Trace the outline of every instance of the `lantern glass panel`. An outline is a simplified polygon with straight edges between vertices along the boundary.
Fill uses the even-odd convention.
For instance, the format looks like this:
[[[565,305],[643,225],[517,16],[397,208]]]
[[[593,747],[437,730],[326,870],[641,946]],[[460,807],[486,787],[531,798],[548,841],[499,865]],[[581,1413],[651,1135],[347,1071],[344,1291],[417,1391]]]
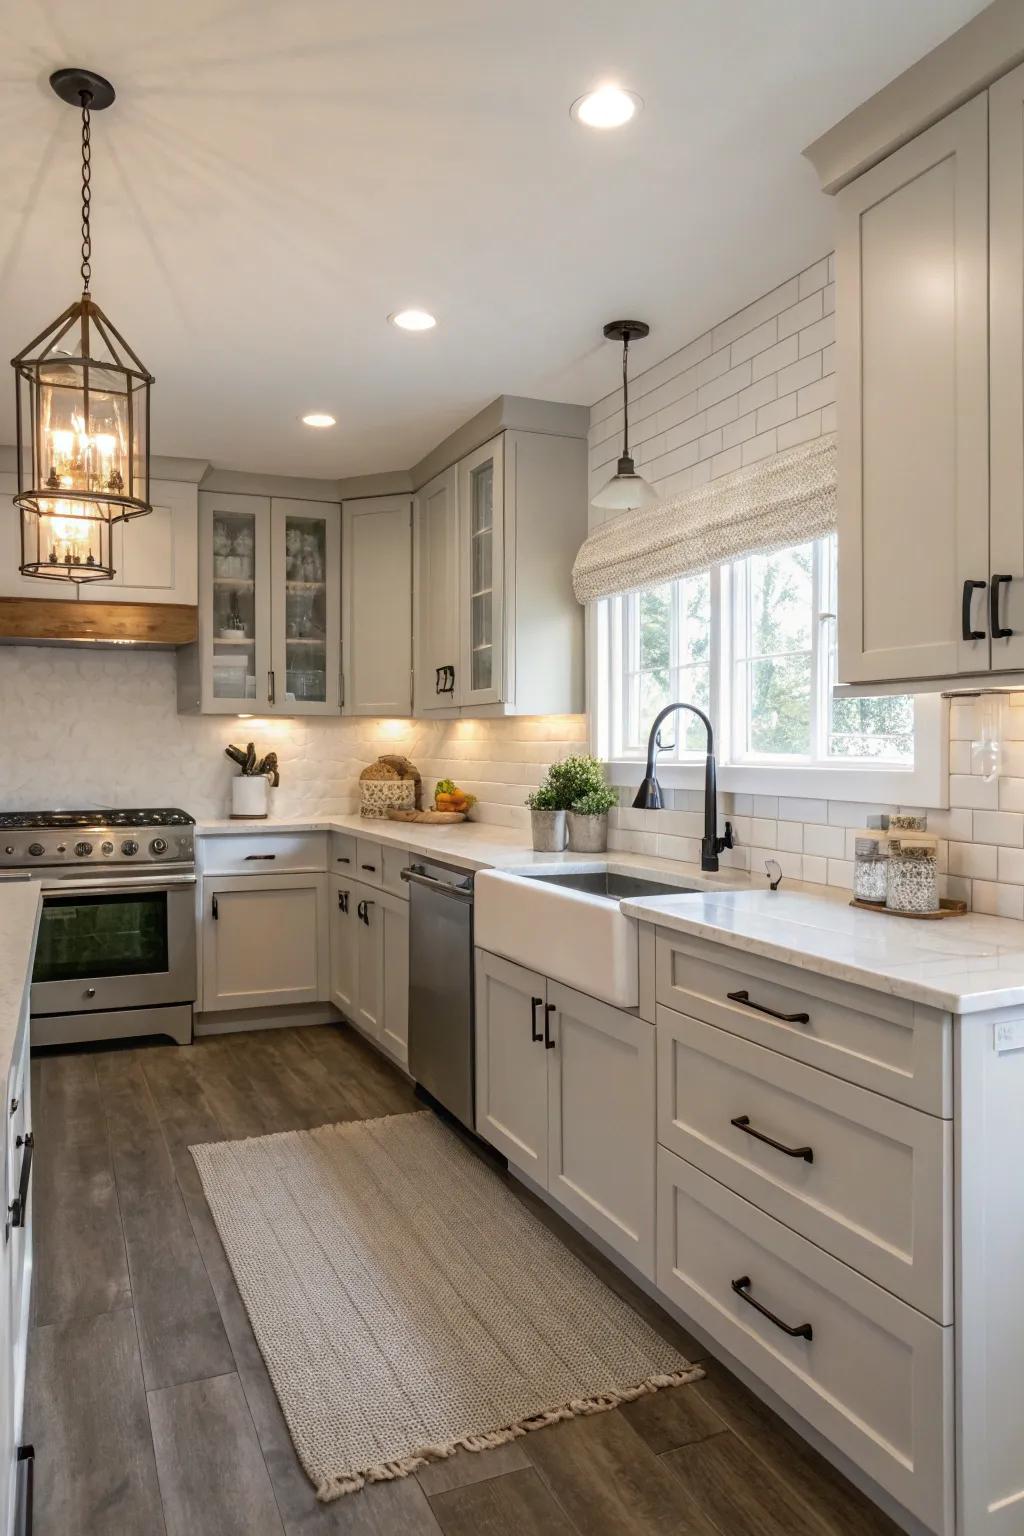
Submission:
[[[78,583],[111,579],[113,575],[110,542],[110,524],[89,504],[70,502],[42,503],[48,509],[41,514],[29,509],[22,509],[22,570],[25,574]]]

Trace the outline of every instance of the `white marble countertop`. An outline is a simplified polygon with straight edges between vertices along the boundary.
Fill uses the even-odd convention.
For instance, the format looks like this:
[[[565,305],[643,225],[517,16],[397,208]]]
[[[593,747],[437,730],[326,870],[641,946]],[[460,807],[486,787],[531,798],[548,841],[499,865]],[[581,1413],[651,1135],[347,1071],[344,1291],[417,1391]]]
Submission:
[[[691,864],[616,851],[595,855],[535,853],[524,832],[483,822],[442,825],[391,822],[352,815],[255,821],[216,820],[197,823],[197,835],[343,831],[393,845],[473,871],[483,869],[584,872],[605,870],[654,878],[694,889],[690,894],[627,899],[620,904],[624,914],[781,961],[803,963],[816,972],[941,1009],[964,1014],[1024,1004],[1024,923],[974,914],[931,923],[854,910],[843,890],[787,880],[777,893],[766,891],[764,879],[731,870],[710,876]]]
[[[662,927],[705,938],[745,952],[791,963],[795,960],[814,972],[960,1015],[1024,1004],[1024,922],[973,914],[929,922],[852,909],[847,893],[829,888],[798,889],[703,892],[685,896],[627,899],[621,903],[622,912]]]
[[[40,906],[41,887],[38,881],[27,879],[4,879],[0,884],[0,1080],[6,1082],[17,1038],[25,989],[30,977]]]

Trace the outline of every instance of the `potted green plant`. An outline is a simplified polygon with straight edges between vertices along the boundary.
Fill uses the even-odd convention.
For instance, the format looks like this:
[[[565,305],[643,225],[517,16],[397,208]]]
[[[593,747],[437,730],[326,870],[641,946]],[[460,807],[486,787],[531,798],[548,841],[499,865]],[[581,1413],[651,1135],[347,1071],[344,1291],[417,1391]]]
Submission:
[[[616,791],[607,785],[600,763],[590,755],[573,755],[551,765],[543,784],[528,797],[534,829],[534,848],[540,851],[560,851],[565,845],[564,823],[568,818],[568,846],[575,851],[601,851],[607,846],[607,811],[618,802]]]
[[[566,843],[566,809],[559,804],[557,795],[546,779],[539,787],[528,795],[526,802],[531,811],[532,846],[535,851],[548,852],[562,852]]]
[[[567,814],[569,850],[581,852],[598,852],[606,850],[608,833],[608,812],[619,803],[616,790],[604,782],[576,799]]]

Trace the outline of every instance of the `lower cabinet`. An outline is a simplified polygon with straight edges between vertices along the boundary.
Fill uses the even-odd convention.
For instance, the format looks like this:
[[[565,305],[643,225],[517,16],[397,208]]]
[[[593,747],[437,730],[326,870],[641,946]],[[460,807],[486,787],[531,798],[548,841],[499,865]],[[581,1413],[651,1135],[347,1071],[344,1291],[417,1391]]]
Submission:
[[[339,876],[330,876],[331,938],[331,1001],[348,1018],[404,1065],[408,1054],[408,902],[381,889]]]
[[[479,949],[476,953],[476,1130],[480,1134],[647,1277],[654,1278],[655,1136],[655,1036],[652,1024]]]
[[[933,1531],[947,1536],[953,1530],[953,1329],[935,1322],[662,1146],[658,1151],[657,1285],[680,1309]]]
[[[328,999],[328,919],[326,874],[293,874],[203,878],[203,1009],[209,1011],[307,1004]]]
[[[4,1154],[4,1217],[0,1259],[0,1528],[5,1533],[27,1529],[19,1520],[24,1511],[24,1481],[31,1468],[22,1461],[20,1447],[22,1434],[32,1258],[31,1226],[33,1213],[31,1086],[29,1063],[29,979],[26,975],[10,1070],[6,1085],[6,1130]]]

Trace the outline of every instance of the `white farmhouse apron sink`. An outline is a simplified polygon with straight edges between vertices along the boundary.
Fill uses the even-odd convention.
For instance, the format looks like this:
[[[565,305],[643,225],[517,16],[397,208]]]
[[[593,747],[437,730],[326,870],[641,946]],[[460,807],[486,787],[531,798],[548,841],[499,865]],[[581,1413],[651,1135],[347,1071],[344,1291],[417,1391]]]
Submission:
[[[638,923],[620,912],[617,883],[626,887],[635,883],[626,877],[607,876],[607,888],[599,891],[573,888],[574,876],[528,876],[484,869],[475,878],[474,941],[477,946],[529,968],[591,996],[626,1009],[639,1005]],[[623,889],[620,894],[680,894],[682,887],[645,880],[645,891]],[[584,877],[580,884],[606,885],[605,875]]]

